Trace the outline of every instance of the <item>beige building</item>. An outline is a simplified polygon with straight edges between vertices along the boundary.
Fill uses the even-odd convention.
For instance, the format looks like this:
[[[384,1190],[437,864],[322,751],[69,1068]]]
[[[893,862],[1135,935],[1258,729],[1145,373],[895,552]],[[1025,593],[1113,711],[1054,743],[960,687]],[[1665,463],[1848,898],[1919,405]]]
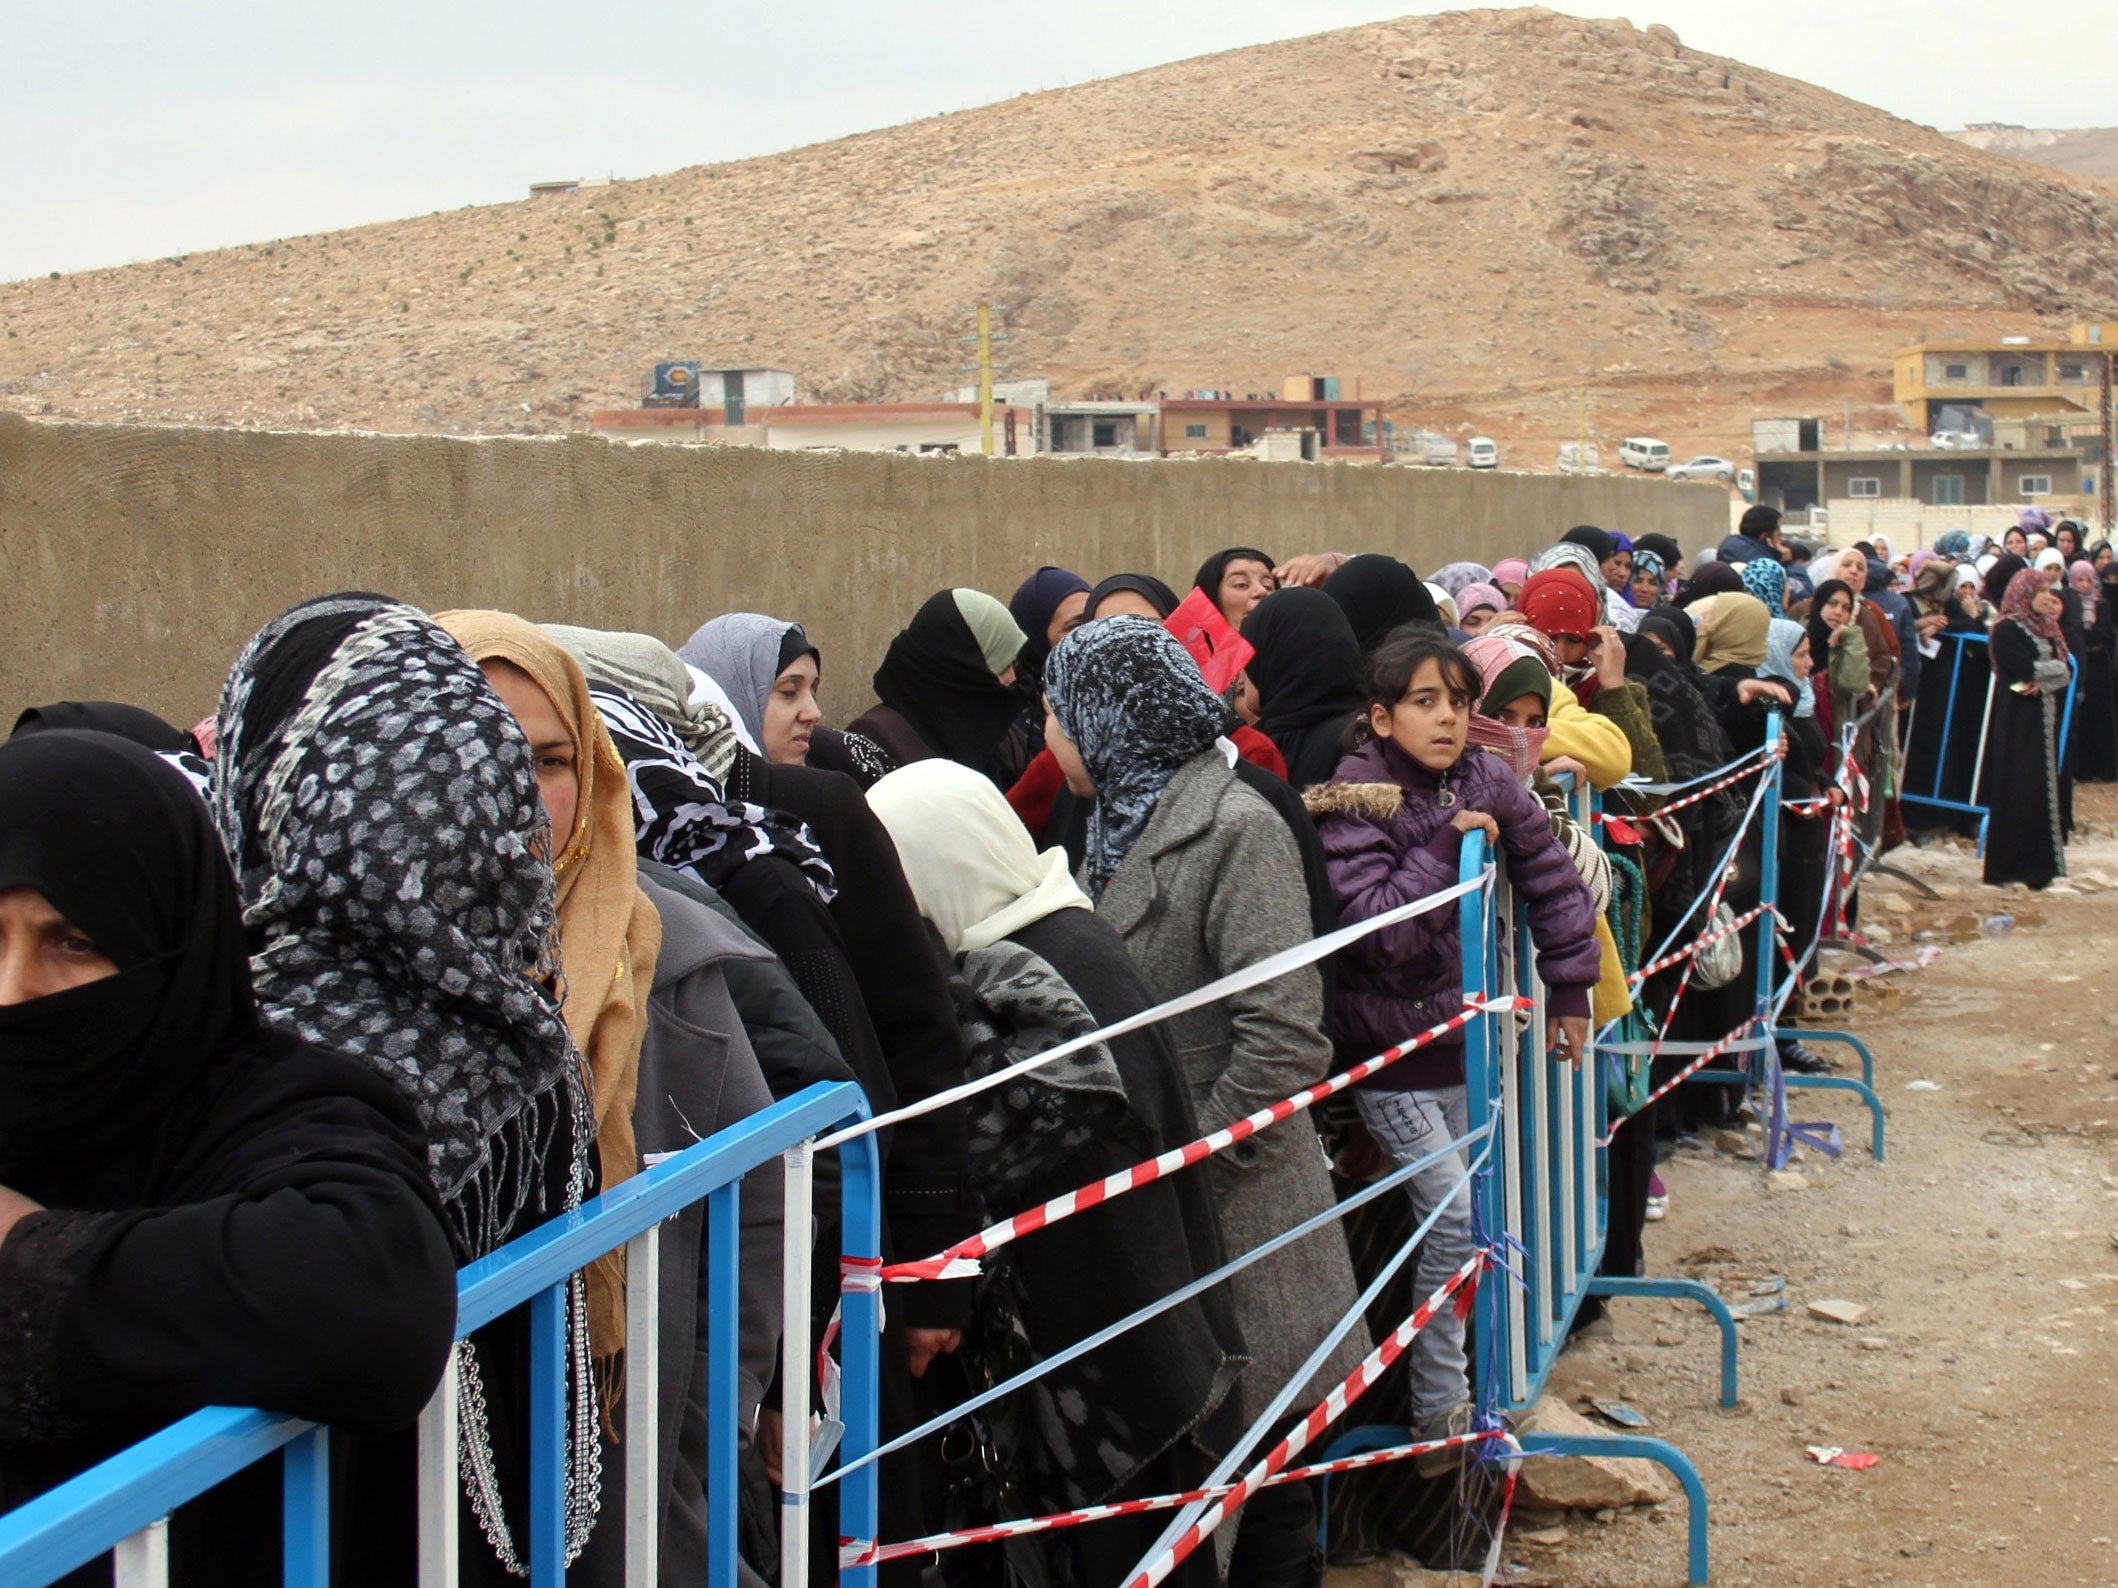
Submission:
[[[889,404],[796,404],[747,410],[741,424],[729,425],[725,408],[650,408],[594,411],[590,419],[595,434],[613,439],[756,446],[774,450],[839,450],[925,454],[980,454],[984,448],[978,403],[932,402]],[[1027,456],[1037,451],[1033,411],[1008,404],[994,405],[994,456]]]

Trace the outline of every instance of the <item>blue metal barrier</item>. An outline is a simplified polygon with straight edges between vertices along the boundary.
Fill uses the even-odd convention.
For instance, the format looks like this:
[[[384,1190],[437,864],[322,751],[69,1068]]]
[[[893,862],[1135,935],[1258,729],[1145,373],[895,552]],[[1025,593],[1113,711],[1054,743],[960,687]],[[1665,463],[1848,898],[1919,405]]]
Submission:
[[[868,1117],[859,1087],[837,1082],[807,1089],[661,1162],[464,1268],[459,1275],[457,1339],[525,1303],[532,1309],[531,1498],[527,1532],[530,1581],[537,1588],[561,1588],[564,1578],[565,1294],[570,1275],[602,1254],[628,1245],[653,1268],[653,1232],[664,1220],[707,1200],[709,1388],[710,1585],[732,1588],[736,1580],[735,1515],[737,1248],[740,1179],[822,1132]],[[327,1588],[330,1578],[328,1430],[297,1418],[218,1406],[195,1413],[0,1518],[0,1584],[36,1588],[112,1550],[118,1553],[120,1583],[166,1580],[166,1519],[171,1511],[273,1453],[284,1449],[284,1583],[290,1588]],[[421,1583],[454,1581],[456,1483],[452,1369],[435,1397],[451,1433],[439,1463],[422,1460]],[[849,1396],[843,1449],[852,1458],[876,1443],[877,1297],[846,1301],[848,1375],[863,1387]],[[847,1257],[879,1260],[879,1189],[874,1137],[863,1135],[840,1147]],[[628,1523],[636,1493],[657,1494],[654,1439],[636,1446],[628,1422]],[[874,1527],[875,1468],[849,1476],[842,1499],[849,1525]],[[652,1418],[652,1373],[626,1403]],[[652,1313],[652,1285],[635,1282],[630,1293]],[[628,1525],[628,1571],[638,1533]],[[422,1444],[437,1410],[422,1419]]]
[[[1722,1329],[1722,1404],[1736,1400],[1736,1336],[1733,1316],[1710,1288],[1690,1281],[1607,1279],[1598,1276],[1608,1228],[1607,1094],[1594,1048],[1576,1068],[1549,1059],[1547,1006],[1526,914],[1517,910],[1502,858],[1493,889],[1466,893],[1458,907],[1466,1000],[1512,992],[1533,1002],[1526,1028],[1512,1013],[1487,1014],[1465,1027],[1467,1118],[1473,1126],[1493,1124],[1490,1168],[1473,1182],[1476,1226],[1508,1247],[1478,1284],[1472,1316],[1475,1363],[1472,1401],[1488,1425],[1517,1418],[1535,1404],[1565,1343],[1581,1303],[1591,1295],[1677,1295],[1706,1305]],[[1526,1458],[1595,1454],[1642,1456],[1674,1473],[1689,1499],[1689,1570],[1692,1583],[1706,1581],[1708,1512],[1704,1487],[1694,1466],[1678,1447],[1654,1438],[1523,1434],[1516,1441]],[[1326,1460],[1411,1440],[1409,1429],[1369,1425],[1345,1431],[1321,1456]],[[1475,879],[1491,859],[1483,833],[1474,829],[1463,838],[1460,877]],[[1585,788],[1569,796],[1577,822],[1593,817]]]

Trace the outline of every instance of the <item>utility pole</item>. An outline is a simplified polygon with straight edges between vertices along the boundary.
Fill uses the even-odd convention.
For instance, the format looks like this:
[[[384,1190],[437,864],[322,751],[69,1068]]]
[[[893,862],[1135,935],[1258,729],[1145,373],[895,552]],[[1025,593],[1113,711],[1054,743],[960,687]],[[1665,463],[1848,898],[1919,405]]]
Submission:
[[[2102,537],[2108,541],[2114,534],[2114,523],[2118,523],[2118,514],[2114,512],[2114,485],[2114,443],[2118,443],[2118,429],[2114,429],[2113,395],[2114,375],[2114,361],[2118,361],[2118,355],[2108,351],[2103,354],[2100,411],[2102,452],[2098,475]]]
[[[981,445],[984,456],[991,457],[994,450],[994,418],[991,304],[982,300],[977,306],[978,397],[980,412]]]

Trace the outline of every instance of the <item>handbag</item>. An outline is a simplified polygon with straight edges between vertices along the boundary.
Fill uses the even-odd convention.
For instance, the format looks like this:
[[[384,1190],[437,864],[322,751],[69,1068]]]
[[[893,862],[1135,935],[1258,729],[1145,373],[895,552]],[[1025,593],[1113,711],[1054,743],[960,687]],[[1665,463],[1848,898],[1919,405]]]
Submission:
[[[1740,975],[1743,961],[1743,950],[1739,935],[1730,929],[1735,921],[1734,913],[1725,900],[1717,900],[1710,911],[1702,935],[1720,933],[1716,940],[1695,955],[1693,977],[1695,984],[1706,991],[1726,987]]]

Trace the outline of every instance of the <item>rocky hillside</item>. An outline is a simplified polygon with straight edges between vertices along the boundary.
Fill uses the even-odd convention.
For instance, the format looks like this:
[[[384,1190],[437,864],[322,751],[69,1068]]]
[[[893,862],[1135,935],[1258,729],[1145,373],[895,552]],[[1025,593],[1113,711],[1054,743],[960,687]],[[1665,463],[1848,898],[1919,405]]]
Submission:
[[[2028,128],[2010,124],[1982,124],[1948,134],[1953,138],[1972,147],[2075,175],[2103,179],[2118,179],[2118,128],[2054,130]]]
[[[683,356],[793,368],[806,398],[906,398],[956,382],[967,305],[982,295],[1012,306],[1012,365],[1073,394],[1216,386],[1257,390],[1298,369],[1356,379],[1406,421],[1493,433],[1524,466],[1549,466],[1551,439],[1655,431],[1679,449],[1745,451],[1751,414],[1803,412],[1889,431],[1888,352],[1921,332],[2043,331],[2083,314],[2118,317],[2118,186],[2060,178],[1804,84],[1686,48],[1671,31],[1525,9],[1412,18],[1188,61],[763,158],[520,202],[0,287],[0,403],[22,411],[108,419],[470,432],[574,429],[591,408],[629,402],[653,359]]]

